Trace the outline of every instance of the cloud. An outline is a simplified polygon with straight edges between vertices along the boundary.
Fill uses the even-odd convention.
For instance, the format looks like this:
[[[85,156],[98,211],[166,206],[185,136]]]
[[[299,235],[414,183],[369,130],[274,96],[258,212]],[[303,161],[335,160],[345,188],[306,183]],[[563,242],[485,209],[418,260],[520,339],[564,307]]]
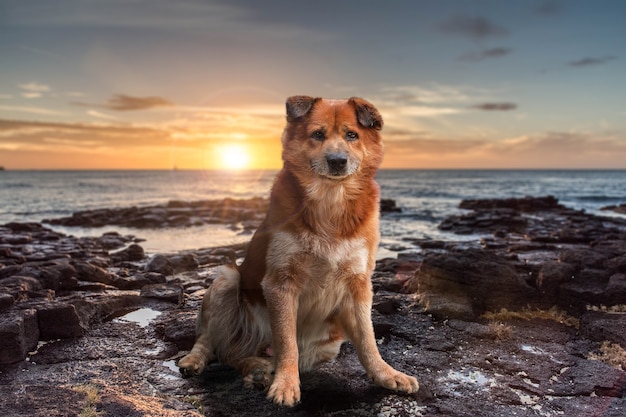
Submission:
[[[517,109],[517,104],[509,102],[491,102],[487,103],[478,104],[471,107],[473,108],[485,111],[509,111]]]
[[[36,107],[20,106],[0,106],[0,110],[14,112],[27,113],[32,114],[45,115],[49,115],[58,116],[65,115],[66,113],[48,109]]]
[[[28,82],[30,83],[19,84],[18,87],[23,90],[31,92],[47,92],[51,90],[49,86],[35,82]]]
[[[491,22],[486,18],[479,16],[474,17],[462,16],[456,16],[441,24],[440,28],[443,32],[465,36],[475,40],[493,37],[500,37],[508,35],[508,30]]]
[[[410,131],[392,130],[391,140],[387,142],[386,153],[386,168],[418,167],[423,168],[505,168],[513,169],[522,168],[546,169],[551,168],[623,168],[626,157],[626,144],[619,133],[540,132],[533,134],[494,140],[472,136],[443,136],[426,132],[418,132],[412,136]],[[398,139],[393,139],[397,133]]]
[[[0,146],[10,147],[14,149],[31,150],[38,150],[47,149],[51,151],[57,151],[60,145],[92,144],[96,142],[104,144],[108,147],[123,148],[131,145],[138,146],[156,146],[160,143],[168,143],[171,133],[166,129],[162,129],[138,126],[115,124],[105,124],[59,123],[28,121],[0,120],[0,135],[3,139]]]
[[[601,65],[617,59],[617,57],[608,55],[610,56],[596,57],[587,57],[574,61],[569,62],[567,65],[574,67],[585,67],[597,65]]]
[[[23,97],[29,99],[38,98],[42,97],[44,92],[48,92],[51,90],[49,86],[35,82],[28,82],[30,83],[19,84],[18,87],[23,91],[19,94]]]
[[[505,56],[512,52],[512,48],[500,47],[494,47],[496,48],[491,48],[475,53],[471,53],[462,56],[458,58],[463,61],[477,62],[492,58],[497,58]]]
[[[20,95],[25,98],[29,99],[38,98],[42,97],[42,94],[37,92],[22,92]]]
[[[175,107],[174,103],[164,98],[155,96],[141,97],[136,97],[123,94],[118,94],[108,100],[106,104],[96,104],[81,102],[74,102],[71,104],[87,107],[97,107],[117,111],[129,111],[144,110],[161,107]]]
[[[535,10],[535,14],[542,16],[555,16],[561,14],[564,8],[562,1],[552,0],[547,0],[538,5],[538,6]]]
[[[168,100],[163,98],[154,96],[150,97],[136,97],[120,94],[108,100],[108,101],[105,107],[112,110],[121,111],[143,110],[158,107],[170,107],[175,105]]]
[[[396,107],[401,106],[450,103],[457,103],[470,100],[469,93],[458,87],[438,84],[434,84],[426,87],[415,85],[393,86],[381,88],[380,97],[376,98],[377,105],[387,105]]]
[[[449,115],[461,113],[463,110],[457,108],[449,107],[420,106],[404,106],[397,109],[402,115],[416,117],[436,117],[445,115]]]
[[[579,159],[593,161],[595,156],[603,155],[618,158],[626,157],[626,143],[617,135],[598,133],[591,134],[574,132],[546,132],[532,135],[525,135],[496,142],[490,146],[490,151],[500,154],[529,155],[548,155],[552,158],[562,158]]]
[[[115,120],[118,119],[114,116],[100,112],[93,110],[89,110],[88,112],[87,110],[87,114],[93,117],[95,117],[101,119],[111,120]]]
[[[50,7],[47,2],[35,2],[27,5],[22,2],[14,2],[8,6],[7,20],[12,24],[30,27],[34,26],[55,27],[96,27],[117,28],[121,27],[144,28],[163,28],[167,29],[197,27],[210,27],[214,24],[231,21],[235,19],[248,17],[250,13],[245,8],[211,1],[182,1],[178,2],[160,1],[139,1],[129,2],[121,0],[115,0],[95,2],[86,2],[78,0],[61,0],[55,1],[54,7]],[[145,7],[149,3],[151,7]]]

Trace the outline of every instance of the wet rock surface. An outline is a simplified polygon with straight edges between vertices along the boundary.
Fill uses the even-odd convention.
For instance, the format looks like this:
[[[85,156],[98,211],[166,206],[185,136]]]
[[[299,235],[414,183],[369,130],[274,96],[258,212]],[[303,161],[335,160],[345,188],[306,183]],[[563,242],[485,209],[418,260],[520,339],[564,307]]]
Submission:
[[[92,227],[99,227],[111,225],[130,227],[140,229],[162,227],[184,227],[197,226],[205,224],[226,224],[231,225],[240,223],[251,229],[255,229],[263,219],[268,205],[268,200],[263,198],[237,199],[226,198],[222,200],[186,201],[171,201],[164,205],[109,209],[103,209],[80,211],[69,217],[42,220],[44,223],[54,225]]]
[[[135,237],[109,233],[98,238],[74,238],[37,224],[8,224],[0,227],[0,416],[73,416],[89,410],[109,416],[219,416],[242,415],[273,416],[341,416],[364,415],[397,416],[623,416],[626,409],[626,343],[623,330],[626,323],[626,221],[617,217],[603,218],[563,207],[551,197],[508,200],[475,200],[461,203],[466,213],[446,219],[440,227],[451,232],[478,235],[475,241],[411,241],[415,249],[378,262],[373,278],[375,293],[373,311],[374,328],[381,355],[392,365],[419,378],[421,391],[413,395],[397,394],[377,387],[368,380],[351,343],[344,344],[338,359],[302,376],[302,402],[293,409],[284,409],[267,402],[263,393],[245,389],[240,376],[229,367],[213,364],[198,378],[181,379],[175,364],[193,345],[196,315],[204,292],[216,276],[216,266],[244,256],[245,246],[202,249],[171,254],[145,254]]]

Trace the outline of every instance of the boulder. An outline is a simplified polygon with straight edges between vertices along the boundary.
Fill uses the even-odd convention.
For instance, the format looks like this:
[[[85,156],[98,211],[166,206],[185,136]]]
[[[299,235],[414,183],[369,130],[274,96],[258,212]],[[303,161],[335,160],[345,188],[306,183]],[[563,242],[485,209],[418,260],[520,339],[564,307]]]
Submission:
[[[162,283],[166,282],[166,278],[162,274],[154,272],[146,272],[133,275],[129,277],[124,277],[118,276],[113,284],[118,288],[124,290],[141,289],[147,285]]]
[[[183,287],[180,285],[154,284],[150,284],[152,285],[147,285],[142,288],[140,294],[142,297],[170,302],[180,305],[184,304],[184,294]]]
[[[15,298],[10,294],[6,293],[0,293],[0,312],[1,312],[8,309],[13,306],[15,302]]]
[[[596,311],[587,311],[581,316],[580,325],[580,333],[591,340],[599,342],[609,341],[620,345],[626,350],[626,335],[624,331],[626,328],[626,313],[619,313]]]
[[[82,281],[93,282],[97,282],[109,285],[114,285],[116,278],[115,274],[110,273],[101,267],[92,264],[88,262],[75,262],[73,266],[75,269],[77,274],[77,278]]]
[[[117,263],[127,261],[125,262],[141,261],[145,257],[144,248],[137,244],[132,244],[125,248],[112,254],[111,255],[112,260]]]
[[[32,309],[23,310],[0,315],[0,365],[10,364],[24,360],[28,352],[34,350],[37,345],[39,337],[39,332],[37,320],[37,312]]]
[[[73,304],[58,302],[50,302],[41,304],[36,307],[41,340],[49,340],[73,338],[82,336],[86,330]]]
[[[448,318],[469,319],[476,318],[487,310],[496,311],[502,308],[513,309],[520,309],[537,297],[537,293],[511,265],[505,258],[489,252],[473,249],[449,253],[429,253],[423,260],[408,287],[416,289],[419,297],[429,312],[437,316]]]
[[[146,272],[155,272],[167,276],[174,274],[174,268],[170,260],[167,256],[160,254],[156,254],[150,258],[145,267]]]

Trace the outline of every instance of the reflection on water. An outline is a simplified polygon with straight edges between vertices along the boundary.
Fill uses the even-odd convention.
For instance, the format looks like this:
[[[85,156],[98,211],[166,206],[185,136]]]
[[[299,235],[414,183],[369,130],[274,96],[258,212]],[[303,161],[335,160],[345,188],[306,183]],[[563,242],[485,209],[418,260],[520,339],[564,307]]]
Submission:
[[[141,240],[140,244],[148,254],[159,253],[172,253],[180,251],[238,244],[251,240],[251,234],[241,234],[224,225],[210,224],[199,226],[181,228],[135,229],[118,226],[109,226],[98,228],[90,228],[55,226],[46,225],[58,232],[77,237],[99,237],[108,232],[116,232],[124,236],[133,236]]]
[[[164,366],[177,373],[179,372],[179,368],[177,365],[175,360],[167,360],[169,361],[164,361],[163,364]]]
[[[163,313],[156,310],[149,308],[140,308],[124,315],[118,317],[113,320],[113,322],[118,323],[135,323],[144,328],[148,326],[150,322]]]

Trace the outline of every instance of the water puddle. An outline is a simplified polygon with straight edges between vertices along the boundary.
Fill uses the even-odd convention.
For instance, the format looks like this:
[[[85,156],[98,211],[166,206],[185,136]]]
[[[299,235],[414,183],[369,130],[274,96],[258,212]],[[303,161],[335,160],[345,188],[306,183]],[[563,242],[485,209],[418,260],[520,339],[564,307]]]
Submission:
[[[144,328],[148,326],[150,322],[163,313],[156,310],[149,308],[141,308],[116,317],[112,321],[116,323],[135,323]]]
[[[163,362],[163,365],[173,371],[178,374],[179,372],[179,368],[176,364],[176,361],[174,360],[170,360]]]

